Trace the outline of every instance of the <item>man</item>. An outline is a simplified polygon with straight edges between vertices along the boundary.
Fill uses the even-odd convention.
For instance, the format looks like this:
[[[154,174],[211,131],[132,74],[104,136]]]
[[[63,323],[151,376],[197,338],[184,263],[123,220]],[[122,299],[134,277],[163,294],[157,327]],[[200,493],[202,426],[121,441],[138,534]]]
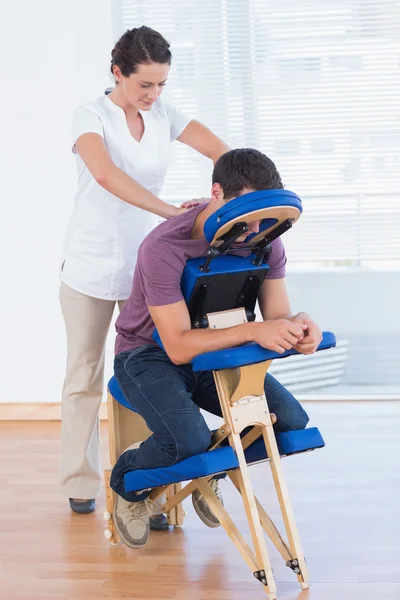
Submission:
[[[154,509],[154,503],[148,499],[149,491],[138,494],[124,492],[123,475],[132,470],[169,466],[190,456],[206,451],[210,444],[210,431],[198,407],[221,417],[221,412],[212,372],[194,373],[190,362],[198,354],[254,342],[279,353],[294,347],[303,354],[313,353],[321,341],[321,332],[306,313],[292,315],[285,285],[285,251],[280,237],[273,242],[267,274],[258,298],[263,321],[247,323],[225,329],[192,329],[188,309],[181,292],[181,278],[187,259],[205,255],[208,245],[203,232],[204,223],[210,215],[235,197],[257,190],[283,188],[281,178],[273,162],[260,152],[250,149],[237,149],[223,154],[214,166],[210,203],[196,207],[184,214],[162,223],[145,238],[139,250],[131,295],[116,324],[117,332],[115,366],[115,375],[128,401],[145,420],[153,433],[138,449],[125,451],[119,458],[112,472],[111,487],[118,494],[114,512],[114,520],[118,533],[125,544],[133,548],[141,547],[147,542],[149,534],[149,515]],[[295,398],[268,373],[265,380],[265,390],[270,411],[277,415],[276,431],[304,429],[309,417]],[[195,510],[206,525],[216,527],[220,523],[198,491],[192,497]],[[155,326],[160,334],[165,350],[158,347],[151,339]],[[259,220],[248,224],[249,232],[258,232]],[[214,492],[222,500],[216,478],[212,483]],[[250,233],[246,233],[236,241],[243,242]]]

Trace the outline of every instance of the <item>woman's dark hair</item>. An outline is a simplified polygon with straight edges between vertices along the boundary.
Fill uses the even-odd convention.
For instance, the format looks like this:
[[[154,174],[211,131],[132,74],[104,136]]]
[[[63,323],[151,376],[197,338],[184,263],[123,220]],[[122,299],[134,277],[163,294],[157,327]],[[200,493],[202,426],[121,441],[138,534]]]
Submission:
[[[225,199],[231,199],[237,197],[243,188],[250,188],[255,190],[276,189],[282,189],[283,185],[280,175],[275,165],[272,160],[262,153],[254,149],[245,148],[247,149],[236,149],[229,151],[221,156],[215,164],[212,177],[212,183],[218,183],[221,185]]]
[[[123,76],[127,77],[136,72],[139,64],[149,64],[153,63],[166,64],[171,64],[172,55],[169,49],[170,45],[160,33],[146,26],[138,28],[134,28],[125,32],[115,45],[111,53],[111,71],[113,74],[113,67],[118,65]]]

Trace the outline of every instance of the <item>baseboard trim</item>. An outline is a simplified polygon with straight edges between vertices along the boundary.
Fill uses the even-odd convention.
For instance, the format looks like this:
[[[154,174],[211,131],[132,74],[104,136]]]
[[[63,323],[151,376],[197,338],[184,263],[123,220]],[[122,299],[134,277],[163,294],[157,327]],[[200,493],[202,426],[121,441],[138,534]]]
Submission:
[[[57,421],[61,420],[61,403],[0,403],[0,421],[4,420],[15,421],[32,421],[36,420],[41,421]],[[100,420],[107,420],[107,403],[101,403],[100,412]]]
[[[11,421],[57,421],[61,420],[61,403],[0,403],[0,421],[8,420]],[[382,402],[392,401],[400,402],[400,397],[397,395],[384,395],[380,397],[371,395],[360,396],[356,395],[342,396],[323,396],[311,395],[305,396],[297,395],[298,400],[302,402],[335,402],[339,403],[366,402]],[[107,420],[107,403],[103,402],[100,407],[100,420]]]

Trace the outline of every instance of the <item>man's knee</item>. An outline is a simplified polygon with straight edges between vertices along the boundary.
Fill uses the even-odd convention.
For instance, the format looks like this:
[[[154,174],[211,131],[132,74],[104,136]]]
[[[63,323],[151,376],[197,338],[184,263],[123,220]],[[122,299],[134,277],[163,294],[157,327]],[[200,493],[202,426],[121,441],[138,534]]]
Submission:
[[[305,429],[309,421],[309,417],[305,410],[300,406],[298,413],[295,416],[293,420],[293,425],[292,429],[298,430]]]
[[[299,402],[290,392],[271,375],[267,374],[264,385],[268,406],[271,413],[275,413],[277,418],[277,422],[274,428],[277,431],[300,430],[305,428],[309,420],[308,415]]]
[[[176,440],[177,446],[177,452],[179,461],[189,457],[206,451],[210,445],[211,441],[211,433],[204,419],[200,413],[196,411],[196,415],[191,415],[191,418],[186,419],[186,424],[181,423],[183,426]]]
[[[290,410],[284,410],[280,411],[277,415],[277,422],[274,427],[275,430],[280,432],[294,430],[300,430],[305,429],[309,421],[309,416],[299,403],[294,410],[294,406],[290,406]]]

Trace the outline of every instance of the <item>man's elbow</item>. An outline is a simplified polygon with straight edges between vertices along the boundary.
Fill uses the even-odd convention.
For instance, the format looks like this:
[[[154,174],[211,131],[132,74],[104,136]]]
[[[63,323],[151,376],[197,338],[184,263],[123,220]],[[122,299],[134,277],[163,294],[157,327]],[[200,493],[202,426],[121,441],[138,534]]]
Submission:
[[[186,361],[181,357],[174,355],[171,356],[170,354],[168,355],[171,361],[174,365],[178,366],[182,365],[187,364],[187,361]]]
[[[190,353],[188,353],[183,344],[174,344],[172,347],[167,345],[164,346],[167,354],[172,363],[178,366],[190,363],[193,357]]]
[[[183,353],[179,352],[169,352],[167,351],[168,356],[173,364],[177,365],[178,366],[190,363],[191,361],[191,357],[189,357]]]

